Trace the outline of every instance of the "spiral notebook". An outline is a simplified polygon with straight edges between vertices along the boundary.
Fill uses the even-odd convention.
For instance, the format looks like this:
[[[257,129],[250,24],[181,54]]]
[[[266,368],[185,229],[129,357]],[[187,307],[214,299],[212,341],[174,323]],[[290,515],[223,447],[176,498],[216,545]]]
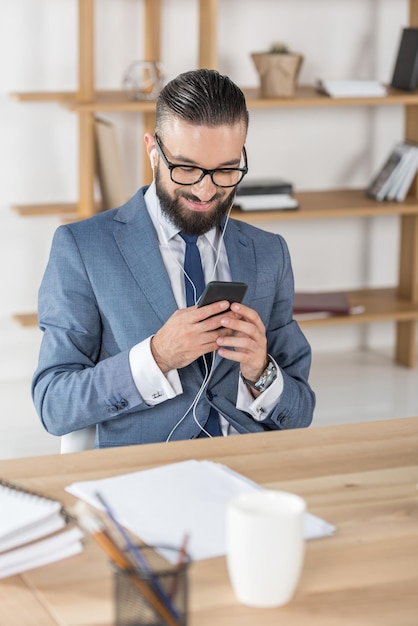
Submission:
[[[4,480],[0,480],[0,578],[22,572],[66,557],[77,553],[83,550],[81,540],[83,535],[79,528],[75,527],[69,515],[58,501],[46,497]]]

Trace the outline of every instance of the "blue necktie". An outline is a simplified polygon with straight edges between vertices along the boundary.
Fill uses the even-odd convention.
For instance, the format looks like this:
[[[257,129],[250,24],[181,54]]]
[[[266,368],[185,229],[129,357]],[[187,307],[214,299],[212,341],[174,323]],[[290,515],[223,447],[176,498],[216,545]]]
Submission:
[[[187,235],[181,231],[180,235],[186,243],[186,247],[184,263],[185,281],[186,303],[188,307],[195,305],[200,296],[203,292],[205,285],[204,275],[199,250],[197,246],[197,236]],[[213,436],[221,436],[221,432],[218,413],[214,408],[211,408],[208,419],[204,427],[207,432]],[[204,368],[203,358],[199,358],[199,364],[203,372]],[[210,366],[209,359],[206,357],[209,368]],[[202,431],[201,437],[206,436]]]

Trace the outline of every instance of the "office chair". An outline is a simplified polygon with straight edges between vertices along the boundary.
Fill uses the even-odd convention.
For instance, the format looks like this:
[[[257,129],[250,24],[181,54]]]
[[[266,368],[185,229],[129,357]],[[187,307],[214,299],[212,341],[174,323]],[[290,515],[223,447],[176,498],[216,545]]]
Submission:
[[[95,436],[96,429],[94,425],[86,428],[71,432],[66,434],[61,437],[61,446],[60,450],[61,454],[75,452],[92,449],[94,448]]]

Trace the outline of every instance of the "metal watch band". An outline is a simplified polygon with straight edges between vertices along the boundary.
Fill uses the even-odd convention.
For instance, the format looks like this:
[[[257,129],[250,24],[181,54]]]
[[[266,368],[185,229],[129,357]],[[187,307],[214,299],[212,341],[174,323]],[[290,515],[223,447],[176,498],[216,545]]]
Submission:
[[[253,382],[248,380],[241,374],[242,380],[250,387],[257,391],[262,392],[266,390],[274,381],[277,377],[277,368],[275,364],[271,359],[267,366],[257,381]]]

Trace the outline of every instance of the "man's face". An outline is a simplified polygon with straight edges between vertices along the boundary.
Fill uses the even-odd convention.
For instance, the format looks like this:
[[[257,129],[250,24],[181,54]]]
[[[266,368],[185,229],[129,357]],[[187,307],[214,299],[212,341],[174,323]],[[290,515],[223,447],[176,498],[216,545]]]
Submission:
[[[163,211],[177,227],[189,234],[200,236],[218,225],[231,207],[236,188],[222,188],[215,186],[208,174],[198,183],[185,186],[174,183],[171,179],[169,170],[160,156],[155,173],[156,191]],[[243,125],[210,127],[204,126],[195,126],[174,118],[164,129],[159,138],[164,152],[168,160],[174,164],[198,166],[209,170],[225,167],[240,167],[245,137],[245,129]]]

